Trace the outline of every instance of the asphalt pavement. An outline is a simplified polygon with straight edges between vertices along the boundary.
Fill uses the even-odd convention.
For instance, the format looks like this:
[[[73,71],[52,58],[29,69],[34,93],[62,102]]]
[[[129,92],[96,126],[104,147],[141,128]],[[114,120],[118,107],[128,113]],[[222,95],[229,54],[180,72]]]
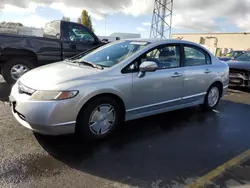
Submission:
[[[16,123],[10,112],[9,106],[5,103],[10,87],[5,83],[0,81],[0,96],[3,100],[0,104],[0,187],[7,188],[45,188],[62,188],[66,187],[73,188],[132,188],[136,187],[151,188],[183,187],[194,182],[215,168],[250,148],[250,93],[245,91],[230,90],[221,102],[216,111],[205,112],[197,107],[167,113],[125,123],[115,136],[103,141],[92,143],[85,141],[79,141],[74,135],[52,137],[37,135]]]

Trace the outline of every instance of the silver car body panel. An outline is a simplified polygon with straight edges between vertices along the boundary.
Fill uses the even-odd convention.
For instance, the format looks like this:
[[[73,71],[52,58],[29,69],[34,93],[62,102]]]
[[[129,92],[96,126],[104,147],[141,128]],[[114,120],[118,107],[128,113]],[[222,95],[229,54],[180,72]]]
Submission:
[[[17,83],[13,86],[10,97],[11,102],[16,102],[16,111],[26,118],[24,122],[14,111],[13,113],[16,119],[24,126],[32,130],[45,134],[51,134],[56,135],[60,134],[73,133],[75,129],[75,123],[80,110],[91,98],[103,94],[111,94],[120,98],[123,102],[126,110],[125,119],[126,121],[144,117],[173,110],[192,106],[202,104],[208,88],[216,81],[223,83],[223,95],[225,94],[228,86],[228,81],[229,69],[227,64],[222,62],[215,57],[207,50],[201,46],[191,42],[179,40],[138,39],[138,40],[152,42],[141,50],[138,51],[130,57],[111,67],[101,70],[86,66],[64,62],[55,63],[40,67],[30,71],[21,77],[18,81],[30,88],[37,90],[78,90],[79,94],[75,98],[58,101],[33,101],[29,100],[31,96],[18,93]],[[187,44],[196,46],[206,51],[211,57],[212,65],[207,65],[166,69],[157,70],[156,72],[147,72],[144,77],[139,78],[137,72],[122,74],[121,71],[124,67],[149,50],[160,45],[167,45],[169,44]],[[180,73],[182,77],[175,77],[171,76],[176,72]],[[50,127],[59,129],[48,131]],[[211,71],[207,74],[203,73],[207,70]]]

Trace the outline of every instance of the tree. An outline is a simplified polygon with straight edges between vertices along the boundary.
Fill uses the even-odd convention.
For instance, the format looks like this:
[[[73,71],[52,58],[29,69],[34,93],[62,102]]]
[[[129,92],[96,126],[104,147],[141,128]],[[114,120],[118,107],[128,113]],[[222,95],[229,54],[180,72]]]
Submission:
[[[89,29],[93,31],[92,23],[91,18],[91,17],[86,10],[83,10],[81,16],[81,23],[85,26],[89,28]],[[79,18],[78,22],[80,20]]]
[[[62,19],[62,21],[70,21],[70,18],[68,17],[63,16]]]

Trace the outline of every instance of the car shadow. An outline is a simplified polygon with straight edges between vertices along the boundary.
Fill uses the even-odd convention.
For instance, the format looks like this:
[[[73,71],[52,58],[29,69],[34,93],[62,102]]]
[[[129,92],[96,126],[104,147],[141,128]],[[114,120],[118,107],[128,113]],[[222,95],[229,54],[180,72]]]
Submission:
[[[93,142],[82,139],[78,139],[75,135],[59,136],[47,136],[36,134],[34,134],[40,145],[52,156],[66,164],[66,165],[83,172],[107,179],[125,183],[135,185],[137,180],[150,181],[149,175],[154,170],[164,173],[170,174],[168,176],[169,180],[176,178],[176,172],[181,169],[168,168],[169,171],[163,172],[168,167],[163,167],[168,159],[173,166],[178,164],[178,158],[181,158],[173,153],[180,153],[179,147],[186,151],[185,141],[190,142],[185,135],[186,128],[194,131],[197,127],[201,127],[212,119],[214,120],[215,128],[219,118],[214,111],[205,112],[198,108],[189,108],[186,109],[162,114],[125,123],[113,136],[105,140]],[[183,131],[183,135],[176,144],[177,146],[172,145],[175,138],[176,140],[175,134]],[[162,156],[166,155],[167,159],[161,158]],[[161,156],[160,161],[158,161],[157,156]],[[184,155],[181,163],[183,163],[185,157]],[[145,185],[139,185],[143,187],[148,187]],[[172,153],[168,156],[168,151]],[[125,179],[129,176],[133,178]],[[195,164],[193,168],[198,167]]]
[[[152,136],[155,134],[166,134],[171,131],[175,129],[180,129],[187,124],[186,123],[194,120],[202,122],[206,120],[205,116],[210,115],[214,115],[214,112],[210,111],[206,112],[203,111],[199,108],[194,107],[181,110],[166,113],[149,117],[131,121],[124,123],[113,135],[108,138],[97,141],[92,141],[83,139],[85,138],[80,138],[73,134],[69,135],[59,136],[52,136],[42,135],[35,133],[34,134],[38,141],[45,150],[53,156],[60,159],[64,159],[71,158],[80,157],[81,160],[86,157],[89,157],[94,150],[98,150],[98,146],[107,144],[115,148],[120,148],[121,150],[123,144],[127,144],[135,141],[144,137]],[[181,119],[179,118],[181,115]],[[185,124],[182,123],[185,122]]]

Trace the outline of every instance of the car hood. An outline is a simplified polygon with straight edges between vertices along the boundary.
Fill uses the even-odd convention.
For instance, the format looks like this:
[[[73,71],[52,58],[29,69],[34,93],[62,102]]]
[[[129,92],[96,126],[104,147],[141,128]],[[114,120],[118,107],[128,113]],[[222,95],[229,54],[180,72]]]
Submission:
[[[22,76],[19,80],[20,82],[28,87],[38,90],[48,90],[65,89],[69,89],[69,88],[74,86],[74,82],[76,84],[80,82],[82,83],[87,82],[94,79],[98,79],[98,77],[94,77],[92,76],[100,73],[104,70],[102,70],[88,66],[75,64],[71,63],[61,62],[57,62],[59,63],[54,63],[39,67],[32,70],[31,70]]]
[[[232,61],[228,61],[227,63],[229,66],[229,68],[242,69],[250,70],[250,61],[242,61],[230,60]]]

